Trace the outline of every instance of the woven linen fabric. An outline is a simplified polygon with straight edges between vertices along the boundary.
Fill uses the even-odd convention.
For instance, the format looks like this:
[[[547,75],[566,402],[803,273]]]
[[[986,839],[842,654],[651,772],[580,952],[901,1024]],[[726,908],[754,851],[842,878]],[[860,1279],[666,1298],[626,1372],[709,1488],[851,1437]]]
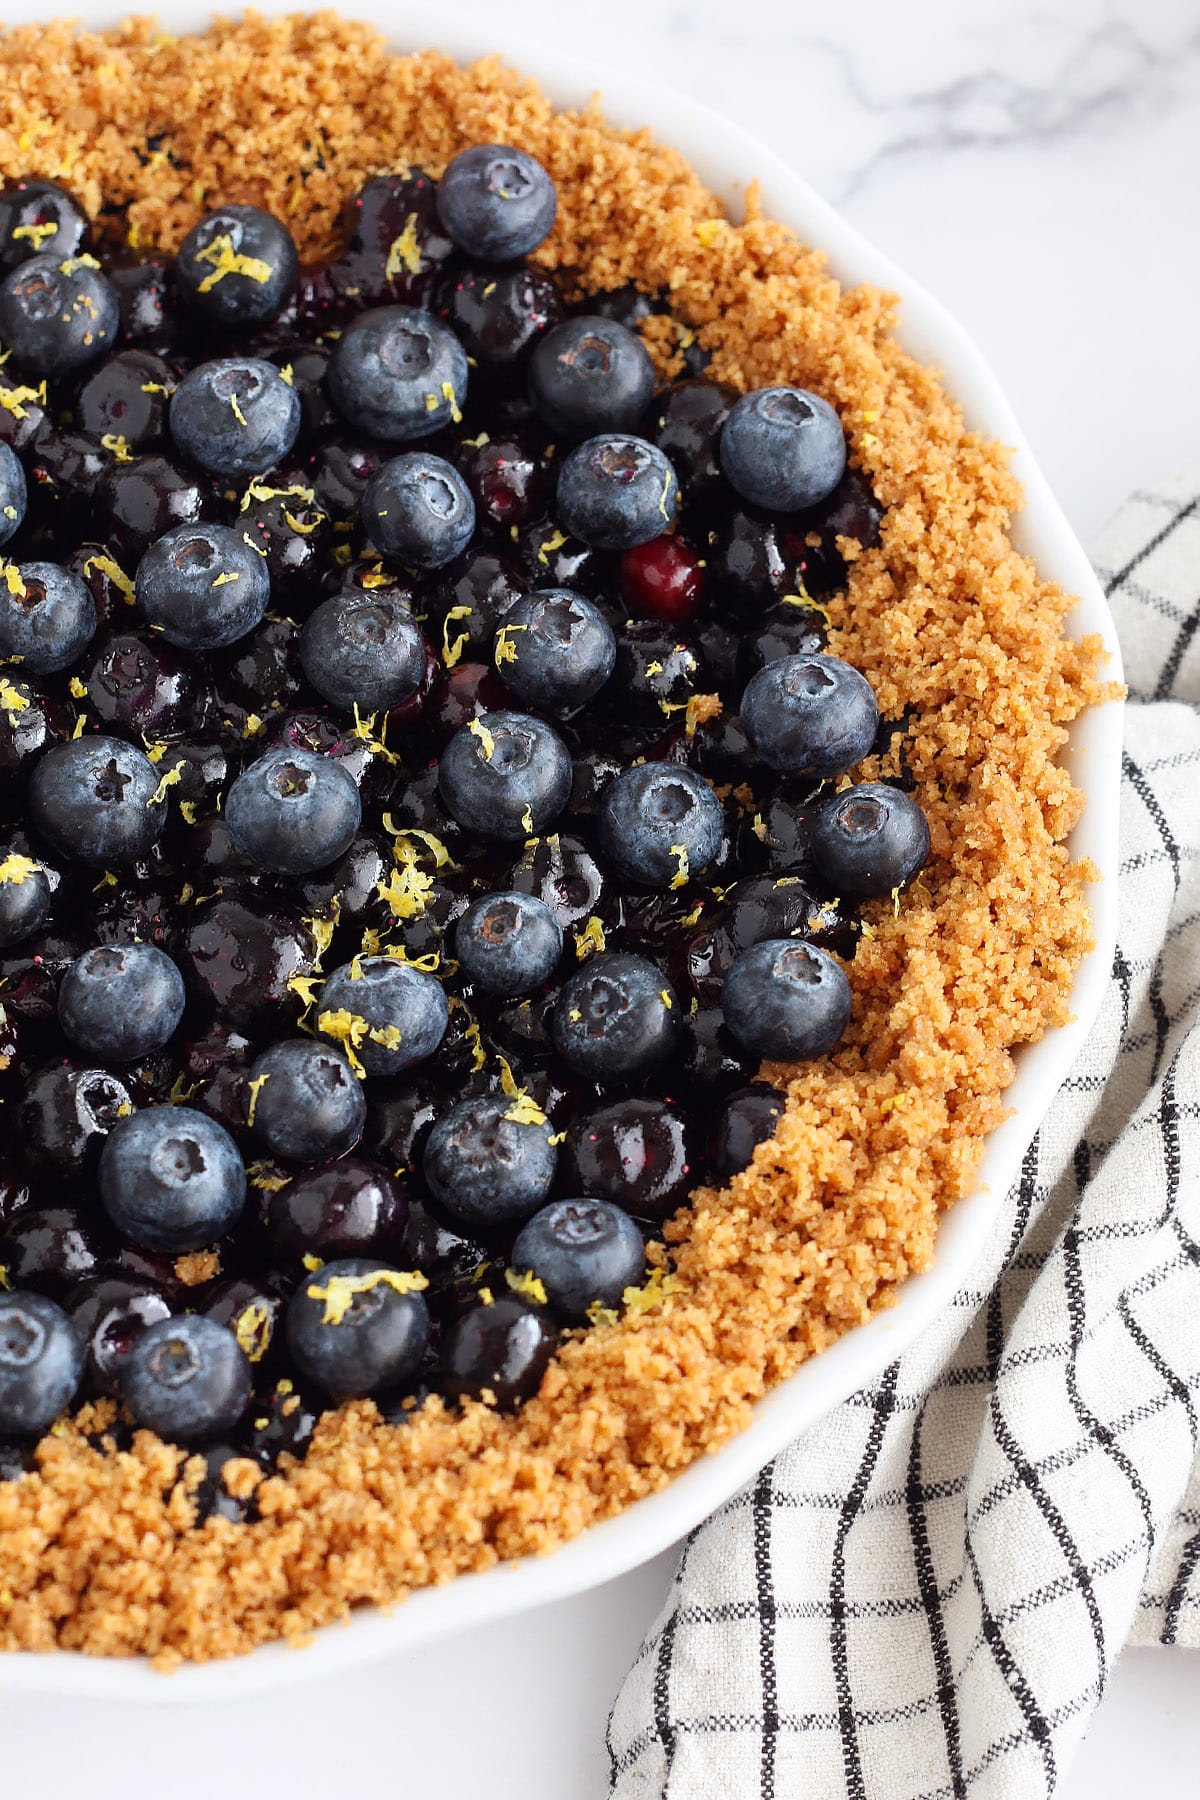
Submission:
[[[612,1800],[1030,1800],[1054,1793],[1126,1642],[1200,1643],[1200,905],[1200,478],[1137,494],[1101,538],[1095,561],[1116,615],[1130,689],[1123,768],[1118,946],[1102,1014],[1026,1156],[971,1285],[897,1363],[799,1440],[686,1542],[668,1600],[619,1693],[609,1725]]]

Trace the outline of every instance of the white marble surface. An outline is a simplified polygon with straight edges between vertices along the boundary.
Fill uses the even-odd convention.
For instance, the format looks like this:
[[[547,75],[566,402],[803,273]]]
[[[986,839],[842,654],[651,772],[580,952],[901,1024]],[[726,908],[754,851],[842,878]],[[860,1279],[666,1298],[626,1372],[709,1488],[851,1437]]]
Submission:
[[[521,30],[597,62],[656,75],[734,116],[793,160],[819,189],[957,312],[994,364],[1069,515],[1086,540],[1134,485],[1199,458],[1200,334],[1195,323],[1200,264],[1194,177],[1200,164],[1200,0],[861,0],[839,7],[802,0],[605,0],[602,6],[529,0],[502,15]],[[43,1792],[46,1746],[55,1746],[54,1793],[83,1788],[92,1800],[133,1800],[168,1789],[180,1800],[209,1800],[216,1787],[314,1800],[332,1793],[436,1794],[442,1800],[601,1800],[605,1792],[604,1719],[613,1691],[668,1580],[669,1557],[602,1590],[293,1697],[215,1710],[203,1722],[165,1710],[130,1725],[95,1707],[29,1700],[0,1705],[4,1792]],[[1199,1658],[1145,1651],[1126,1656],[1063,1792],[1068,1800],[1114,1800],[1132,1790],[1166,1800],[1195,1795],[1200,1757]],[[497,0],[460,0],[460,9],[493,20]]]

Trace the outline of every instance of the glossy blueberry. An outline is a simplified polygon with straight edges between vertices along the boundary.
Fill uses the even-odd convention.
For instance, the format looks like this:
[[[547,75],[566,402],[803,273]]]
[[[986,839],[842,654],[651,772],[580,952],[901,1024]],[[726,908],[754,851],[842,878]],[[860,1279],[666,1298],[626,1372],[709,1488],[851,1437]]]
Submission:
[[[772,1136],[784,1109],[785,1097],[782,1091],[763,1084],[756,1084],[739,1091],[728,1100],[718,1120],[713,1135],[712,1158],[715,1175],[726,1181],[750,1165],[756,1145]]]
[[[793,512],[816,504],[833,492],[846,465],[846,443],[840,420],[834,408],[816,395],[799,388],[780,386],[755,390],[736,401],[721,429],[719,452],[722,471],[736,492],[750,503],[774,512]]]
[[[820,653],[779,658],[765,665],[750,681],[743,694],[741,713],[745,729],[758,759],[777,772],[827,778],[845,772],[870,752],[878,729],[878,708],[872,688],[859,671],[840,659]]]
[[[468,255],[489,262],[509,262],[527,254],[539,246],[554,226],[557,204],[554,184],[544,167],[530,154],[512,146],[480,145],[462,151],[450,161],[437,188],[437,211],[443,225],[455,244]]]
[[[549,1122],[531,1123],[510,1115],[519,1110],[510,1098],[500,1095],[462,1101],[438,1120],[426,1144],[422,1167],[430,1191],[451,1217],[472,1230],[489,1230],[525,1221],[545,1202],[553,1182],[557,1160]]]
[[[0,1292],[0,1433],[38,1436],[73,1402],[84,1373],[84,1346],[66,1313],[53,1301],[37,1293],[22,1291]]]
[[[172,1309],[162,1286],[149,1276],[109,1272],[96,1275],[76,1285],[67,1299],[67,1311],[84,1347],[88,1381],[100,1394],[119,1396],[123,1369],[131,1346],[148,1326],[171,1316]]]
[[[120,318],[115,290],[91,256],[63,257],[52,253],[37,255],[20,264],[0,281],[0,339],[22,369],[36,378],[64,376],[103,357],[115,342]]]
[[[467,395],[468,367],[465,351],[449,329],[425,310],[388,305],[361,313],[344,329],[331,358],[326,382],[337,409],[351,425],[386,441],[423,438],[442,428],[461,412]]]
[[[16,662],[23,673],[41,675],[60,671],[75,661],[95,635],[97,620],[95,604],[83,581],[69,570],[55,563],[38,561],[16,565],[5,583],[0,583],[0,662]]]
[[[682,886],[689,876],[703,871],[715,858],[721,846],[723,821],[721,805],[708,781],[687,767],[651,762],[628,768],[611,782],[601,797],[598,819],[600,847],[627,880],[654,887]]]
[[[567,978],[551,1014],[551,1031],[556,1050],[568,1067],[587,1079],[632,1081],[664,1061],[675,1045],[680,1019],[679,1001],[662,970],[645,957],[619,952],[595,955]]]
[[[60,262],[75,256],[91,242],[91,231],[86,215],[70,195],[54,181],[38,178],[23,178],[7,183],[0,193],[0,269],[7,271],[39,254],[56,257]]]
[[[556,281],[546,272],[525,267],[503,270],[485,267],[460,272],[443,283],[439,309],[471,357],[493,370],[507,370],[519,363],[539,336],[562,317],[562,303]]]
[[[500,1410],[509,1412],[536,1394],[558,1342],[558,1332],[544,1308],[531,1306],[511,1295],[497,1297],[491,1305],[478,1304],[463,1313],[444,1338],[441,1352],[442,1380],[445,1391],[453,1398],[479,1400],[487,1393]]]
[[[321,990],[316,1029],[336,1038],[348,1032],[351,1049],[367,1074],[394,1076],[433,1055],[445,1034],[449,1015],[446,993],[436,977],[387,956],[360,956],[332,973]]]
[[[357,1143],[365,1124],[366,1104],[362,1088],[346,1057],[330,1043],[297,1038],[276,1042],[254,1061],[247,1082],[247,1122],[270,1153],[290,1163],[307,1164],[342,1155]]]
[[[96,947],[72,964],[58,990],[58,1015],[63,1031],[77,1048],[105,1063],[123,1063],[136,1060],[164,1046],[179,1025],[185,1005],[184,981],[172,959],[152,944],[137,942]]]
[[[218,524],[199,523],[180,525],[159,538],[143,555],[136,573],[137,604],[148,623],[172,645],[197,649],[223,647],[245,636],[261,623],[271,592],[267,562],[250,546],[241,530]]]
[[[273,1247],[291,1258],[314,1253],[326,1258],[351,1254],[400,1254],[410,1211],[401,1178],[365,1158],[350,1155],[316,1168],[302,1171],[286,1186],[270,1194],[265,1213],[266,1230]]]
[[[813,866],[820,878],[840,894],[877,898],[891,894],[908,885],[924,867],[930,851],[929,827],[921,807],[909,794],[887,784],[861,783],[837,794],[816,809],[808,826]]]
[[[49,911],[53,890],[42,864],[22,850],[0,843],[0,948],[5,948],[26,938],[43,924]]]
[[[371,543],[384,555],[394,557],[414,568],[426,570],[444,567],[468,547],[475,525],[475,504],[469,488],[457,470],[442,457],[416,450],[387,461],[369,483],[362,501],[362,519]]]
[[[24,519],[27,505],[27,485],[24,469],[14,450],[8,444],[0,443],[0,546],[7,542],[19,528]]]
[[[142,751],[116,738],[93,735],[55,746],[35,765],[29,785],[29,813],[36,830],[64,856],[112,869],[145,858],[160,836],[166,820],[166,793],[159,797],[160,772]]]
[[[136,1424],[166,1440],[185,1444],[200,1443],[232,1433],[245,1414],[252,1387],[252,1367],[232,1331],[201,1314],[157,1321],[142,1333],[128,1354],[122,1382],[123,1396]]]
[[[793,1060],[823,1055],[837,1044],[850,1021],[852,992],[842,966],[826,952],[808,943],[786,938],[763,940],[735,958],[721,992],[721,1010],[727,1027],[741,1047],[759,1057]]]
[[[143,1110],[118,1120],[104,1144],[99,1163],[99,1194],[110,1219],[123,1237],[147,1249],[175,1255],[209,1246],[226,1233],[238,1219],[245,1205],[246,1181],[242,1158],[231,1135],[212,1118],[187,1106],[162,1106]]]
[[[389,710],[411,698],[419,689],[425,669],[425,651],[421,630],[403,597],[380,590],[368,595],[350,589],[322,603],[306,621],[300,637],[300,659],[306,675],[317,692],[332,705],[348,713],[357,705],[361,714]]]
[[[204,324],[227,330],[252,330],[276,316],[294,292],[298,274],[298,253],[288,228],[271,214],[254,206],[233,204],[207,215],[190,230],[178,250],[175,268],[176,283],[185,302]]]
[[[572,774],[570,756],[559,735],[548,725],[532,716],[508,711],[488,713],[456,732],[439,759],[439,786],[442,797],[460,825],[484,838],[517,841],[540,835],[560,814],[570,794]]]
[[[586,1324],[589,1308],[597,1303],[608,1308],[620,1308],[625,1288],[641,1285],[645,1275],[645,1252],[642,1234],[626,1212],[606,1200],[584,1198],[556,1200],[529,1219],[512,1246],[511,1266],[519,1272],[530,1271],[543,1285],[551,1308],[568,1324]]]
[[[97,441],[109,436],[131,453],[160,443],[165,435],[167,403],[177,380],[169,363],[145,350],[132,349],[119,352],[95,368],[81,388],[75,410],[75,421],[80,431]]]
[[[573,441],[604,433],[635,429],[652,397],[655,384],[653,364],[642,340],[625,326],[598,314],[569,319],[540,336],[529,361],[529,389],[537,412],[555,434]]]
[[[257,864],[277,874],[297,876],[328,866],[347,851],[361,824],[362,806],[355,780],[334,758],[299,748],[280,748],[266,752],[241,773],[232,784],[226,804],[225,819],[236,845]]]
[[[557,490],[557,513],[564,529],[597,549],[625,550],[658,537],[672,527],[678,510],[679,490],[674,471],[662,452],[643,439],[617,433],[589,438],[569,454],[560,471]]]
[[[616,1204],[636,1217],[658,1221],[668,1216],[684,1203],[696,1173],[689,1128],[681,1112],[669,1102],[646,1097],[629,1097],[577,1116],[568,1132],[563,1154],[565,1165],[561,1185]]]
[[[516,890],[490,894],[472,903],[455,927],[455,954],[466,978],[493,994],[512,997],[534,992],[552,976],[562,954],[563,932],[553,913],[541,900]]]
[[[427,1305],[412,1276],[385,1264],[360,1257],[329,1262],[300,1282],[288,1306],[286,1326],[289,1349],[302,1372],[335,1399],[366,1397],[397,1386],[416,1374],[429,1340],[429,1314]]]
[[[253,357],[231,357],[200,363],[186,374],[171,399],[168,422],[173,442],[180,453],[216,477],[237,477],[262,473],[284,458],[297,440],[301,419],[300,398],[272,363]]]
[[[564,588],[542,589],[518,598],[506,612],[495,636],[494,665],[507,686],[523,703],[560,716],[578,711],[597,693],[612,673],[616,656],[615,636],[607,618],[593,602]]]

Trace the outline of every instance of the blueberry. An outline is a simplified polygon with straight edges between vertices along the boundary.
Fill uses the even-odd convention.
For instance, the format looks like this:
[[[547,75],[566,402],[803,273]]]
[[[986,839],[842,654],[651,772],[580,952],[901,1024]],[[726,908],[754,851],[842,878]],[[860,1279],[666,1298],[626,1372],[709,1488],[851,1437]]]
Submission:
[[[35,376],[55,378],[66,375],[103,357],[115,341],[120,321],[116,292],[92,256],[64,257],[52,253],[37,255],[17,266],[0,283],[0,339],[23,369]]]
[[[242,772],[232,784],[226,804],[225,821],[237,847],[256,864],[277,874],[298,876],[330,865],[346,852],[361,824],[361,799],[353,777],[332,757],[299,748],[280,748],[268,751]]]
[[[416,1374],[429,1341],[429,1311],[419,1287],[425,1280],[362,1257],[329,1262],[300,1282],[288,1306],[286,1326],[289,1349],[302,1372],[335,1399],[366,1397],[397,1386]]]
[[[136,571],[137,604],[148,623],[172,645],[197,649],[223,647],[245,636],[262,621],[270,595],[270,578],[267,563],[247,541],[242,532],[221,524],[181,524],[158,539],[143,555]]]
[[[501,1411],[509,1411],[536,1395],[558,1342],[558,1331],[543,1309],[531,1306],[513,1296],[504,1295],[487,1304],[474,1305],[457,1320],[443,1339],[441,1355],[443,1387],[452,1398],[480,1400],[488,1393]]]
[[[599,840],[605,854],[627,880],[653,887],[682,887],[689,877],[702,871],[716,858],[722,842],[723,820],[721,805],[708,781],[687,767],[663,763],[644,763],[625,770],[612,781],[602,795],[598,816]]]
[[[241,1156],[230,1134],[211,1117],[185,1106],[160,1106],[119,1118],[105,1141],[99,1164],[100,1197],[111,1220],[123,1237],[147,1249],[176,1255],[208,1246],[226,1233],[239,1218],[245,1204],[246,1180]]]
[[[0,844],[0,948],[5,948],[28,936],[40,927],[48,914],[52,897],[50,881],[42,864],[19,849]]]
[[[136,1340],[148,1326],[172,1315],[172,1308],[163,1286],[146,1273],[128,1274],[116,1271],[97,1274],[83,1281],[72,1290],[67,1303],[68,1314],[84,1345],[88,1384],[101,1394],[115,1397],[120,1394],[121,1377],[129,1351]]]
[[[87,247],[91,238],[90,226],[86,215],[69,194],[53,181],[37,178],[23,178],[7,183],[0,194],[0,269],[7,271],[42,253],[62,261],[75,256]]]
[[[58,990],[58,1015],[63,1031],[76,1047],[104,1063],[123,1063],[137,1060],[165,1046],[179,1025],[185,1006],[183,979],[171,958],[152,944],[135,942],[95,947],[71,965]]]
[[[765,665],[745,687],[741,710],[745,731],[759,760],[778,772],[827,778],[845,772],[870,752],[878,729],[878,708],[872,688],[860,672],[840,659],[819,653],[783,657]]]
[[[59,672],[76,660],[95,634],[97,623],[95,603],[83,580],[69,570],[51,562],[31,562],[8,567],[7,582],[0,581],[0,661],[18,662],[22,672],[37,675]]]
[[[38,832],[63,855],[107,868],[139,861],[147,855],[162,833],[166,817],[165,793],[159,798],[160,773],[143,752],[116,738],[95,735],[54,746],[34,767],[29,786],[29,815]]]
[[[643,439],[619,434],[608,434],[588,439],[569,454],[560,471],[557,490],[557,514],[565,530],[597,549],[625,550],[657,538],[673,526],[678,508],[679,490],[674,471],[662,452]]]
[[[908,793],[886,784],[860,783],[832,797],[815,811],[809,825],[811,857],[816,873],[839,894],[879,898],[907,886],[925,866],[930,850],[929,827],[921,807]]]
[[[304,1039],[289,1039],[272,1045],[254,1061],[248,1079],[247,1122],[270,1152],[288,1162],[303,1164],[340,1156],[357,1144],[365,1123],[366,1107],[362,1087],[345,1056],[330,1044]]]
[[[837,411],[816,395],[795,387],[780,386],[755,390],[735,402],[721,430],[719,453],[722,471],[735,491],[750,503],[775,512],[794,512],[822,501],[836,488],[846,466],[846,442]]]
[[[192,228],[179,247],[175,267],[176,282],[183,299],[205,325],[231,330],[252,330],[278,315],[297,286],[298,253],[288,228],[270,213],[252,206],[234,204],[209,214]]]
[[[529,362],[529,389],[537,412],[554,433],[574,441],[602,432],[630,430],[637,425],[653,395],[655,383],[653,364],[642,340],[625,326],[598,314],[570,318],[539,337]]]
[[[689,1127],[681,1113],[670,1103],[652,1098],[632,1096],[575,1116],[563,1150],[566,1165],[560,1185],[615,1204],[636,1217],[658,1221],[668,1216],[684,1203],[697,1174]]]
[[[560,814],[569,796],[572,777],[570,754],[552,727],[529,715],[506,711],[486,713],[455,733],[439,760],[439,789],[447,807],[464,828],[488,839],[520,840],[538,836]]]
[[[304,625],[300,640],[300,660],[310,683],[325,700],[342,710],[351,711],[356,704],[363,713],[387,711],[412,697],[419,689],[425,670],[425,651],[421,630],[403,597],[380,590],[369,595],[347,590],[318,606]]]
[[[494,370],[509,370],[519,363],[540,335],[562,317],[562,301],[554,277],[541,270],[519,267],[503,271],[485,267],[458,273],[444,280],[438,309],[474,360]]]
[[[27,505],[27,484],[23,467],[14,450],[7,443],[0,443],[0,545],[6,543],[19,528],[24,519]]]
[[[120,442],[130,452],[157,446],[165,437],[167,404],[177,379],[169,363],[146,350],[128,349],[111,356],[88,376],[79,393],[75,409],[75,423],[81,433],[97,441],[109,437]]]
[[[38,1437],[72,1403],[84,1373],[84,1346],[66,1313],[51,1300],[31,1291],[0,1292],[0,1432]]]
[[[756,1084],[741,1090],[729,1099],[717,1122],[713,1137],[712,1160],[715,1174],[722,1180],[727,1180],[750,1165],[756,1145],[772,1136],[785,1107],[785,1096],[781,1091],[763,1084]]]
[[[598,692],[612,673],[616,656],[615,636],[609,622],[594,603],[564,588],[538,590],[517,599],[505,614],[495,637],[494,660],[498,673],[512,692],[524,703],[561,716],[579,710]]]
[[[462,414],[469,379],[466,353],[449,329],[424,310],[388,305],[361,313],[344,329],[329,363],[327,382],[335,406],[351,424],[386,441],[423,438]]]
[[[553,1182],[557,1160],[548,1121],[528,1122],[521,1116],[520,1104],[505,1096],[491,1096],[461,1101],[438,1120],[426,1144],[422,1167],[430,1191],[454,1220],[476,1231],[513,1225],[529,1218],[545,1202]]]
[[[177,450],[210,473],[222,477],[260,474],[282,460],[295,444],[301,421],[300,398],[272,363],[253,357],[231,357],[198,364],[186,374],[171,399],[168,425]]]
[[[642,1284],[645,1273],[645,1251],[641,1231],[625,1212],[608,1201],[586,1198],[557,1200],[541,1210],[522,1228],[513,1245],[511,1265],[516,1271],[529,1271],[543,1284],[550,1306],[567,1324],[586,1324],[589,1308],[596,1304],[615,1309],[621,1305],[625,1288]]]
[[[384,555],[396,557],[411,567],[426,570],[442,568],[467,548],[475,527],[475,502],[462,476],[444,458],[416,450],[387,461],[369,483],[362,501],[362,519],[371,543]]]
[[[474,902],[457,922],[455,940],[456,957],[466,978],[492,993],[511,998],[533,992],[551,977],[562,955],[563,933],[551,910],[538,898],[516,891],[489,894]]]
[[[449,1017],[447,998],[440,982],[434,977],[388,956],[360,956],[332,973],[322,989],[316,1028],[332,1036],[345,1036],[351,1055],[369,1075],[396,1075],[433,1055],[444,1037]]]
[[[558,208],[554,183],[545,169],[534,157],[521,149],[499,145],[478,145],[463,151],[450,161],[437,188],[437,209],[441,222],[456,245],[468,255],[489,262],[508,262],[526,255],[539,246],[552,230]]]
[[[674,1048],[680,1021],[679,1003],[662,970],[646,958],[624,952],[595,955],[568,977],[552,1010],[551,1030],[555,1048],[571,1070],[589,1080],[634,1080],[666,1059]]]
[[[160,1320],[145,1330],[129,1352],[122,1383],[124,1399],[137,1425],[152,1431],[165,1440],[190,1444],[222,1437],[234,1430],[243,1418],[252,1390],[251,1364],[231,1331],[200,1314]]]
[[[819,1056],[834,1048],[844,1033],[851,1015],[851,988],[841,965],[831,955],[811,944],[788,938],[763,940],[736,957],[722,988],[721,1009],[727,1029],[744,1049],[759,1057],[794,1060]]]

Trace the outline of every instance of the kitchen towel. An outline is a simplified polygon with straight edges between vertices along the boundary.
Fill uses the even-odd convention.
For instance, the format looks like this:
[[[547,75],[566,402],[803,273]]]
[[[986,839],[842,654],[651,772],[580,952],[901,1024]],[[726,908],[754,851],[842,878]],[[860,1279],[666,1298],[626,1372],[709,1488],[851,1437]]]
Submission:
[[[1137,493],[1100,540],[1095,560],[1118,623],[1130,693],[1122,783],[1119,937],[1109,990],[1098,1021],[1028,1153],[972,1283],[909,1352],[797,1442],[686,1542],[668,1599],[619,1693],[609,1725],[613,1800],[1030,1800],[1054,1793],[1126,1642],[1200,1645],[1200,846],[1200,479]]]

